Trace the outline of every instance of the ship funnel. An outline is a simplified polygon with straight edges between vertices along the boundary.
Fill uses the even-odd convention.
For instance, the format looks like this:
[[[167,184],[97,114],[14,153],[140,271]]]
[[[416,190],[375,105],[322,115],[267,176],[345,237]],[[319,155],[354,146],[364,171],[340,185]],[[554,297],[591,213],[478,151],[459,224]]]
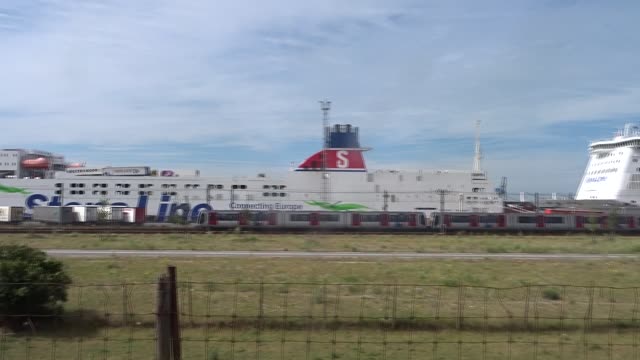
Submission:
[[[329,148],[349,148],[353,149],[360,148],[358,127],[354,127],[349,124],[340,125],[342,124],[337,124],[332,127],[328,128],[329,134]]]

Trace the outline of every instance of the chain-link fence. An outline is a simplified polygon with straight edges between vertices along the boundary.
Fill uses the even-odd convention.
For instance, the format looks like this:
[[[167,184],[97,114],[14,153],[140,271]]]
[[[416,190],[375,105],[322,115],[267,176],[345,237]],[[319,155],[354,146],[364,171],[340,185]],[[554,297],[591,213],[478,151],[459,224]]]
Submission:
[[[598,286],[532,285],[509,288],[498,288],[456,285],[333,283],[280,283],[268,282],[180,281],[177,285],[179,323],[183,359],[524,359],[640,359],[640,288],[619,288]],[[60,315],[1,314],[6,324],[12,319],[13,326],[4,326],[0,335],[0,360],[29,359],[153,359],[157,357],[157,283],[72,284],[63,311]],[[29,284],[0,284],[0,286],[25,286]]]

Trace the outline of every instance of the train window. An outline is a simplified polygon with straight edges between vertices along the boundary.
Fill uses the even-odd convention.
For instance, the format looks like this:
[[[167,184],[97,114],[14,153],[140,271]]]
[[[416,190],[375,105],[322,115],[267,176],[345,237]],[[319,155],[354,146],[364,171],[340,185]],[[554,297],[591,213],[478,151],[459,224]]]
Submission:
[[[286,188],[286,185],[281,185],[280,184],[279,189],[281,189],[281,190]]]
[[[270,193],[266,192],[265,193],[264,191],[263,196],[266,197],[270,196]]]
[[[278,193],[273,192],[272,194],[271,192],[271,196],[276,197],[278,196]]]
[[[376,214],[361,214],[360,217],[360,221],[363,222],[367,222],[378,223],[380,220],[380,215]]]
[[[138,184],[139,189],[140,188],[144,188],[145,186],[145,184]]]
[[[285,197],[286,195],[286,193],[280,193],[280,197]]]
[[[390,214],[389,217],[389,221],[392,222],[408,222],[408,215],[404,214]]]
[[[452,215],[451,218],[451,223],[469,223],[470,221],[470,216],[466,215]]]
[[[308,222],[310,218],[310,215],[308,214],[292,214],[289,216],[289,220],[294,222],[296,221],[298,222],[303,221]]]
[[[479,222],[482,223],[490,223],[494,224],[497,223],[497,216],[495,215],[484,215],[479,217]]]
[[[223,189],[224,186],[222,185],[217,185],[217,189]]]
[[[336,222],[340,221],[340,215],[336,214],[320,214],[319,216],[319,220],[323,222]]]
[[[216,214],[218,221],[238,221],[239,219],[239,214],[237,213],[216,213]]]
[[[271,187],[268,185],[263,185],[263,189],[268,189]]]
[[[545,216],[544,219],[544,223],[547,224],[563,224],[564,222],[564,218],[560,216]]]
[[[248,187],[245,185],[240,185],[240,189],[245,189]]]
[[[253,221],[265,221],[267,217],[267,213],[265,212],[253,212],[248,214],[248,220]]]
[[[238,187],[238,185],[234,185],[236,184],[232,185],[232,189],[237,189]]]
[[[525,224],[533,224],[537,222],[535,216],[519,216],[518,219],[518,223]]]
[[[629,223],[629,218],[625,216],[623,217],[618,217],[617,220],[618,225],[625,225]]]

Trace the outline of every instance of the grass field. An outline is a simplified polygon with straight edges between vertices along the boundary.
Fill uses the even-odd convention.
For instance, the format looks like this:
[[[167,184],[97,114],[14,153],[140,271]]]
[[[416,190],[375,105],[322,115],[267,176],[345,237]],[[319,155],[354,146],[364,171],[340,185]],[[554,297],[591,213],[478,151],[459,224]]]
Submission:
[[[405,260],[360,261],[293,259],[151,259],[117,258],[63,260],[74,281],[65,307],[71,319],[26,331],[0,334],[0,359],[154,359],[154,327],[155,282],[168,264],[176,265],[181,286],[179,292],[182,315],[185,359],[401,359],[518,359],[525,358],[548,359],[639,359],[640,260],[603,261]],[[127,249],[292,250],[463,252],[635,253],[640,239],[630,237],[586,236],[550,237],[518,236],[318,235],[270,235],[236,234],[144,236],[66,234],[62,235],[3,235],[0,244],[20,243],[42,248]]]
[[[519,235],[446,235],[363,235],[353,234],[341,235],[319,234],[315,233],[288,235],[227,233],[203,234],[136,235],[86,234],[72,233],[68,234],[1,234],[0,244],[23,244],[38,248],[79,249],[137,249],[154,250],[167,249],[190,250],[260,250],[345,251],[397,251],[430,252],[521,253],[609,253],[640,254],[640,237],[624,236],[611,236],[607,234],[554,236]]]
[[[637,355],[638,327],[637,290],[600,288],[590,293],[588,288],[574,288],[578,285],[634,287],[640,283],[637,261],[402,261],[353,261],[278,259],[155,259],[111,258],[107,259],[66,259],[65,264],[77,287],[71,288],[67,309],[69,314],[87,321],[62,323],[56,327],[0,337],[0,358],[9,359],[152,359],[154,355],[153,322],[155,281],[169,263],[177,266],[179,279],[191,282],[180,287],[180,295],[185,354],[184,359],[255,359],[258,351],[260,360],[305,358],[308,350],[310,359],[410,359],[426,358],[497,359],[510,358],[565,359],[583,358],[587,353],[589,359],[632,359]],[[262,308],[264,325],[260,332],[255,325]],[[590,311],[595,321],[587,327],[583,317]],[[471,285],[465,290],[462,305],[458,284]],[[461,308],[464,312],[464,326],[457,329]],[[547,290],[554,290],[560,298],[546,296]],[[403,326],[388,327],[389,321],[396,321]],[[556,284],[538,288],[526,284]],[[507,308],[513,317],[506,319]],[[330,327],[337,320],[341,326]],[[499,287],[498,291],[482,286]]]

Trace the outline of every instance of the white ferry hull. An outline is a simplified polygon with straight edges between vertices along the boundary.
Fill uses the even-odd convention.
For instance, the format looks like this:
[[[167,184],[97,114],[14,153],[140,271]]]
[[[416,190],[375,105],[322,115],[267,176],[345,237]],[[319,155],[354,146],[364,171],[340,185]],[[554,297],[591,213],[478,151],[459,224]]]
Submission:
[[[160,222],[172,215],[187,215],[193,219],[201,211],[209,209],[304,210],[366,211],[410,211],[419,210],[432,211],[440,208],[440,190],[446,190],[444,208],[448,211],[477,211],[502,212],[502,201],[495,193],[473,192],[473,187],[487,188],[491,185],[485,180],[472,181],[470,172],[391,172],[387,171],[371,172],[337,172],[329,173],[328,185],[331,191],[324,192],[324,180],[321,173],[314,171],[290,172],[287,177],[280,179],[261,177],[226,178],[180,177],[165,178],[154,176],[132,177],[118,177],[90,176],[50,179],[0,179],[0,206],[24,206],[28,212],[38,205],[83,205],[104,202],[118,205],[147,208],[147,215],[155,216]]]
[[[590,155],[588,164],[577,191],[576,200],[608,200],[634,204],[640,204],[640,134],[636,128],[626,125],[623,133],[610,140],[593,142],[590,146]]]

